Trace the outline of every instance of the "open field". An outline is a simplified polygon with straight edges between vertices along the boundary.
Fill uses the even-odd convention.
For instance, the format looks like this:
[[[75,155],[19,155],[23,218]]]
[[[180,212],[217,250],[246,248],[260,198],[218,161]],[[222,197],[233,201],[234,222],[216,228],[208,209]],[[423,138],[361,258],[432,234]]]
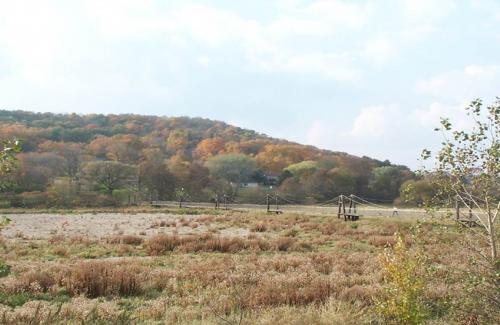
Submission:
[[[281,215],[269,215],[259,212],[218,211],[215,215],[209,210],[199,210],[194,214],[138,212],[120,213],[34,214],[26,213],[5,215],[11,220],[2,231],[1,256],[11,268],[0,280],[0,322],[8,324],[41,323],[75,323],[260,324],[383,324],[387,322],[374,310],[375,303],[383,294],[383,271],[379,262],[379,255],[385,248],[394,244],[394,232],[401,232],[409,246],[421,245],[435,270],[424,292],[430,314],[426,322],[437,324],[462,323],[463,317],[454,307],[467,295],[457,271],[464,268],[470,252],[460,246],[461,231],[454,224],[441,220],[406,217],[393,218],[365,217],[357,222],[345,222],[329,215],[310,215],[288,212]],[[418,227],[420,235],[410,236]]]

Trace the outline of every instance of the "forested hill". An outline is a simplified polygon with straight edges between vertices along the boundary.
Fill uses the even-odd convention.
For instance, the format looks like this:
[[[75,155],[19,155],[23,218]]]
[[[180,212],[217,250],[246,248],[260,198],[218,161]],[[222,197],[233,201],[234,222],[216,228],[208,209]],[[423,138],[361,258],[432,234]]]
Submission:
[[[22,140],[23,151],[19,156],[19,165],[17,171],[11,175],[7,191],[11,193],[36,192],[49,193],[65,181],[76,182],[87,191],[112,196],[114,191],[132,190],[129,179],[138,179],[133,190],[143,195],[153,195],[162,199],[174,198],[180,188],[194,198],[206,199],[217,192],[229,192],[251,201],[252,194],[257,198],[260,191],[268,191],[270,186],[298,202],[321,201],[342,193],[353,193],[386,200],[397,198],[400,185],[414,176],[408,168],[364,157],[357,157],[345,153],[333,152],[270,137],[253,131],[232,126],[222,122],[199,118],[179,117],[164,117],[124,114],[114,115],[90,114],[86,115],[41,113],[0,110],[0,141],[16,137]],[[101,167],[106,165],[122,172],[115,184],[103,184],[98,174]],[[253,189],[246,188],[250,183]]]

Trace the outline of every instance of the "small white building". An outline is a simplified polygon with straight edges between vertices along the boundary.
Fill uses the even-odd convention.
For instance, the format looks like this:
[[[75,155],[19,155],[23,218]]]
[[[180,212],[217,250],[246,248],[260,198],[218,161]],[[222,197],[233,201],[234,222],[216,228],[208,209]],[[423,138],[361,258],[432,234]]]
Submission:
[[[256,182],[250,182],[246,183],[241,183],[240,187],[243,188],[254,188],[259,187],[259,184]]]

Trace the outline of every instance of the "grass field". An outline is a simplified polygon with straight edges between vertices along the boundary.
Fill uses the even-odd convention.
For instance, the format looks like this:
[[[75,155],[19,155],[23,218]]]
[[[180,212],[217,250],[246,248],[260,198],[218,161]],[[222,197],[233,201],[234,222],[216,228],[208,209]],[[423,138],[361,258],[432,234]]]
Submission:
[[[420,247],[433,271],[427,278],[423,293],[427,311],[426,323],[440,324],[461,323],[464,317],[456,306],[468,296],[462,280],[462,272],[471,253],[460,245],[461,230],[453,223],[437,219],[363,217],[359,222],[345,222],[330,215],[308,215],[293,213],[273,215],[257,212],[218,211],[215,215],[211,210],[169,211],[164,213],[137,210],[124,213],[96,212],[32,214],[28,212],[5,214],[10,220],[2,230],[1,257],[5,263],[0,268],[0,323],[11,324],[39,323],[46,324],[62,323],[235,324],[384,324],[388,322],[374,307],[384,296],[384,271],[380,263],[380,254],[395,242],[394,232],[402,233],[409,248]]]

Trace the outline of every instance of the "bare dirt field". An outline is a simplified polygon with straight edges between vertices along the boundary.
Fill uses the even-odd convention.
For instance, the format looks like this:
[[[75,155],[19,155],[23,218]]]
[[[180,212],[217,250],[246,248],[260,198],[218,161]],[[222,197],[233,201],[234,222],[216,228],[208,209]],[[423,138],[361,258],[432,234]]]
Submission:
[[[5,238],[23,237],[33,239],[47,239],[55,235],[74,236],[85,236],[94,239],[112,235],[139,235],[149,237],[159,233],[177,233],[181,235],[212,231],[216,231],[221,235],[237,235],[241,236],[248,235],[248,229],[240,228],[226,228],[218,230],[204,223],[198,225],[197,220],[204,220],[208,215],[181,215],[145,213],[132,214],[120,213],[105,213],[91,214],[9,214],[8,218],[12,221],[1,231]]]

